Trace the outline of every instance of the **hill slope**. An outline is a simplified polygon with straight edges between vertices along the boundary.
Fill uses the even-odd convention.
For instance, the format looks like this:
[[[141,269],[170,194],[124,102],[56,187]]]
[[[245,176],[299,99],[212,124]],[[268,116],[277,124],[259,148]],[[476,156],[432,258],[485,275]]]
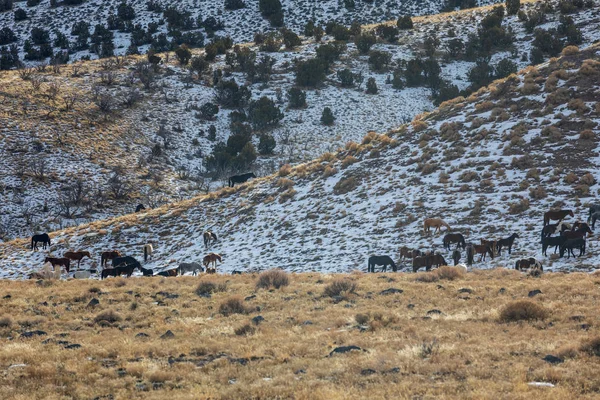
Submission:
[[[375,71],[369,64],[369,56],[360,54],[351,40],[330,68],[323,84],[314,89],[306,89],[307,107],[292,109],[286,95],[295,84],[295,63],[314,57],[321,44],[332,44],[330,36],[320,44],[309,38],[293,50],[265,51],[253,44],[245,46],[256,53],[258,59],[270,57],[274,63],[269,82],[255,82],[242,72],[238,62],[228,65],[228,55],[219,55],[206,72],[199,76],[177,62],[173,54],[161,54],[163,61],[156,69],[148,88],[141,80],[139,66],[146,58],[141,56],[77,63],[63,67],[4,72],[0,73],[2,112],[0,134],[5,140],[0,146],[0,239],[5,240],[132,212],[138,201],[152,207],[193,196],[209,187],[223,186],[223,178],[238,171],[206,174],[206,159],[220,143],[226,144],[231,134],[230,118],[234,109],[222,107],[212,120],[200,119],[198,109],[207,102],[215,102],[214,71],[222,70],[225,77],[249,88],[252,101],[266,95],[282,111],[283,119],[269,133],[277,141],[273,155],[261,156],[251,168],[259,175],[273,173],[281,164],[305,162],[342,146],[349,141],[359,141],[367,130],[382,132],[411,120],[420,113],[433,109],[432,90],[424,85],[410,86],[402,75],[400,89],[391,78],[398,71],[407,71],[406,62],[425,57],[424,41],[434,33],[440,42],[432,58],[439,62],[440,76],[461,90],[469,86],[469,70],[477,64],[463,56],[449,56],[448,47],[455,39],[467,43],[479,27],[473,21],[482,21],[491,11],[489,7],[415,19],[415,29],[400,32],[395,44],[379,38],[371,49],[387,52],[392,60],[387,68]],[[496,66],[503,60],[512,60],[516,68],[526,67],[534,39],[517,16],[505,16],[501,25],[514,36],[513,46],[494,50],[489,63]],[[575,26],[581,30],[583,46],[600,39],[600,19],[595,8],[584,7],[569,14]],[[538,26],[548,30],[560,25],[559,3],[527,2],[521,8],[528,15],[544,8],[545,20]],[[365,94],[364,83],[348,87],[341,86],[338,74],[347,69],[355,75],[362,74],[364,82],[372,77],[378,88],[378,94]],[[115,169],[132,188],[128,196],[116,200],[110,192]],[[63,205],[76,191],[77,176],[86,178],[84,201],[67,211]],[[320,119],[324,107],[331,107],[336,118],[334,126],[322,126]],[[261,131],[253,132],[253,145],[258,148]],[[42,177],[38,170],[42,164],[47,169]],[[214,140],[208,134],[212,125],[215,129]],[[204,50],[194,50],[194,56],[203,56]],[[111,107],[105,114],[101,108],[107,104]],[[374,25],[362,31],[377,30]]]
[[[593,202],[598,190],[598,123],[600,119],[598,80],[600,76],[600,45],[595,45],[585,50],[567,49],[564,56],[541,66],[528,68],[465,99],[454,100],[387,135],[368,134],[360,144],[350,143],[337,154],[327,153],[318,160],[289,169],[283,167],[277,175],[256,180],[240,188],[228,189],[151,211],[65,230],[54,234],[53,254],[61,254],[66,248],[89,249],[97,257],[102,250],[117,248],[138,257],[143,243],[154,243],[156,251],[150,267],[160,269],[179,262],[200,260],[205,251],[200,243],[202,232],[209,226],[220,235],[220,241],[211,249],[225,256],[221,271],[252,270],[280,267],[292,271],[347,271],[364,268],[369,254],[388,254],[397,259],[399,246],[441,250],[441,236],[422,236],[422,220],[427,217],[441,217],[470,240],[506,237],[515,231],[520,234],[514,254],[475,265],[479,267],[512,266],[517,258],[540,255],[539,239],[543,212],[553,207],[573,209],[579,220],[587,218],[586,204]],[[19,240],[0,246],[1,265],[5,276],[18,277],[39,267],[45,254],[27,250],[27,241]],[[598,263],[598,240],[594,237],[589,239],[587,256],[576,260],[543,260],[550,269],[587,270]]]

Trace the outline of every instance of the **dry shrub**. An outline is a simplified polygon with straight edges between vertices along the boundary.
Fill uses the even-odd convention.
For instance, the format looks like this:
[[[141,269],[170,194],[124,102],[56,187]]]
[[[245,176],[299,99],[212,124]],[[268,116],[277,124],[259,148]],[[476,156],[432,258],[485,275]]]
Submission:
[[[535,179],[533,180],[539,181],[540,178],[539,171],[537,168],[532,168],[527,172],[526,177],[526,178],[531,179]]]
[[[580,75],[581,74],[589,77],[600,76],[600,62],[595,60],[588,59],[583,62],[579,70]]]
[[[530,188],[529,192],[530,198],[538,200],[547,197],[547,193],[543,186],[539,186],[535,188]]]
[[[1,317],[0,318],[0,328],[9,328],[13,325],[13,321],[12,317],[6,314]]]
[[[295,189],[291,188],[281,194],[279,199],[279,203],[283,203],[288,200],[293,198],[297,193],[297,192]]]
[[[349,155],[345,157],[341,164],[342,168],[344,169],[353,164],[359,161],[358,160],[355,156]]]
[[[545,83],[545,88],[544,88],[546,92],[552,92],[557,89],[558,80],[559,80],[557,76],[553,73],[547,78],[547,79]]]
[[[368,144],[378,139],[378,134],[374,131],[369,131],[363,138],[362,143],[363,145]]]
[[[363,325],[367,324],[369,320],[369,316],[365,314],[356,314],[355,316],[355,320],[359,325]]]
[[[548,315],[548,311],[543,307],[529,300],[518,300],[505,305],[500,312],[499,319],[500,322],[508,322],[525,321],[542,320],[546,319]]]
[[[578,177],[575,173],[571,172],[564,177],[563,181],[568,184],[573,184],[577,182],[579,178]]]
[[[322,161],[329,162],[335,159],[336,158],[334,154],[330,152],[325,152],[319,159],[319,161],[324,162]]]
[[[394,324],[398,323],[399,319],[396,315],[389,314],[385,315],[379,312],[376,312],[371,314],[371,320],[369,323],[369,327],[371,331],[375,331],[379,329],[387,327]]]
[[[256,284],[256,289],[268,289],[271,287],[278,289],[284,286],[289,286],[289,280],[288,275],[285,271],[277,269],[273,269],[268,271],[261,273]]]
[[[575,186],[574,190],[577,196],[585,196],[589,195],[590,190],[588,185],[582,184],[580,184]]]
[[[512,159],[511,164],[512,167],[517,168],[522,170],[527,169],[533,167],[533,158],[529,155],[525,155],[521,157],[516,157]]]
[[[509,212],[512,214],[519,214],[529,209],[530,204],[528,199],[524,198],[517,202],[511,203],[509,206]]]
[[[480,127],[486,122],[483,118],[477,117],[471,123],[471,129],[476,129]]]
[[[152,383],[163,383],[174,379],[175,377],[172,372],[163,370],[158,370],[151,372],[147,377],[148,381]]]
[[[595,135],[593,131],[591,129],[587,129],[580,132],[579,140],[591,140],[595,139]]]
[[[576,358],[579,354],[579,349],[576,345],[572,344],[568,344],[563,346],[562,346],[555,351],[557,357],[565,359],[571,359]]]
[[[547,126],[542,129],[541,134],[543,137],[547,137],[550,141],[555,142],[559,141],[561,140],[563,135],[562,134],[561,130],[555,126]]]
[[[438,276],[440,280],[450,280],[450,281],[464,277],[463,276],[465,271],[463,268],[459,267],[446,266],[442,266],[434,270]]]
[[[445,172],[441,172],[439,175],[439,183],[444,184],[449,182],[450,176],[449,174]]]
[[[460,139],[460,129],[462,126],[462,124],[455,122],[444,122],[440,128],[440,132],[442,140],[444,140],[452,142],[456,141]]]
[[[581,345],[579,349],[583,352],[591,356],[595,356],[600,357],[600,337],[596,337],[588,340]]]
[[[562,56],[569,56],[574,55],[579,53],[579,49],[577,46],[573,45],[569,45],[564,48],[561,53]]]
[[[428,283],[435,282],[439,280],[439,277],[435,270],[431,272],[421,272],[416,274],[415,281],[419,282]]]
[[[397,201],[395,204],[393,209],[392,210],[393,215],[396,215],[405,210],[407,206],[407,204],[400,202]]]
[[[32,327],[40,325],[46,321],[46,318],[39,316],[33,316],[35,317],[30,317],[18,320],[18,324],[22,327],[27,328],[32,328]]]
[[[551,106],[555,106],[567,103],[571,98],[571,93],[566,87],[560,87],[553,92],[547,95],[546,103]]]
[[[479,112],[484,112],[492,109],[493,107],[494,109],[494,103],[490,101],[484,101],[475,105],[475,110]]]
[[[279,178],[277,182],[277,186],[282,189],[286,190],[294,186],[294,181],[290,180],[292,179],[284,178]]]
[[[281,178],[290,174],[292,170],[292,168],[290,164],[283,164],[279,169],[278,174]]]
[[[422,174],[425,175],[431,174],[437,170],[437,164],[433,163],[427,163],[423,165],[422,165],[420,169]]]
[[[589,107],[588,107],[582,99],[573,99],[568,102],[568,108],[571,110],[575,111],[579,114],[584,114],[590,111]]]
[[[235,335],[240,336],[248,336],[253,334],[256,332],[256,328],[250,325],[250,324],[246,324],[234,330]]]
[[[119,314],[112,310],[107,310],[100,313],[94,318],[94,322],[102,326],[109,326],[117,323],[122,321],[122,318]]]
[[[463,182],[470,182],[476,180],[480,179],[479,178],[478,174],[474,171],[466,170],[462,172],[460,176],[460,180]]]
[[[414,132],[419,132],[425,130],[428,126],[428,125],[425,121],[417,120],[413,120],[411,123]]]
[[[330,177],[330,176],[334,175],[338,172],[336,168],[328,165],[329,166],[326,166],[324,171],[323,172],[323,177],[326,178]]]
[[[360,146],[358,143],[351,141],[347,143],[346,142],[345,149],[349,152],[354,152],[354,153],[358,150]]]
[[[525,80],[525,81],[522,88],[521,89],[521,93],[524,95],[528,95],[537,93],[540,89],[540,88],[537,84],[532,81],[528,80]]]
[[[591,186],[592,185],[594,185],[596,181],[595,180],[594,176],[590,173],[585,173],[580,179],[580,183]]]
[[[341,178],[335,185],[333,189],[334,194],[341,195],[345,194],[352,191],[357,188],[360,182],[357,178],[353,176],[348,176],[350,177]]]
[[[250,311],[244,306],[242,298],[239,296],[233,296],[221,303],[219,307],[219,312],[226,317],[233,314],[246,314]]]
[[[355,283],[350,280],[346,279],[336,279],[324,288],[323,296],[330,297],[345,297],[350,294],[355,292],[357,287]]]
[[[217,291],[217,286],[214,282],[208,281],[202,281],[198,286],[195,291],[197,295],[202,297],[207,296]]]

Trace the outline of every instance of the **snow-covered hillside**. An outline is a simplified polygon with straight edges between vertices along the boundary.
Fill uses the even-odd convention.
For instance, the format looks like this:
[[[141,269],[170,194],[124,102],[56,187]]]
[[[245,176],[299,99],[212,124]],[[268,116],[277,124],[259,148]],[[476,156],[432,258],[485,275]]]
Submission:
[[[246,7],[236,10],[225,10],[224,0],[187,0],[183,1],[161,0],[151,1],[135,0],[125,2],[133,8],[135,18],[130,21],[132,26],[138,25],[147,31],[149,25],[156,24],[151,35],[155,38],[161,34],[167,34],[170,41],[172,37],[168,30],[162,10],[171,7],[182,13],[188,12],[193,25],[190,31],[198,31],[206,35],[206,28],[197,25],[212,17],[224,27],[215,33],[220,36],[229,36],[237,43],[253,41],[254,33],[272,29],[268,21],[260,15],[258,0],[244,0]],[[355,21],[365,24],[377,23],[397,18],[402,15],[422,15],[435,14],[441,11],[444,5],[443,0],[428,0],[424,1],[408,0],[376,0],[371,2],[360,0],[352,1],[354,8],[346,8],[343,1],[333,0],[316,1],[296,0],[283,0],[284,24],[298,33],[302,33],[306,24],[310,19],[321,25],[333,20],[348,25]],[[77,36],[71,33],[73,26],[80,21],[88,22],[92,34],[97,23],[108,26],[109,17],[117,15],[121,0],[88,0],[80,5],[51,7],[51,0],[43,0],[37,5],[28,7],[24,1],[14,2],[13,10],[0,12],[0,28],[9,27],[18,37],[17,43],[22,50],[25,40],[29,38],[33,28],[43,28],[51,32],[52,40],[56,36],[55,32],[63,32],[73,45],[77,40]],[[131,42],[132,34],[126,29],[114,29],[115,54],[124,56]],[[97,58],[97,55],[86,50],[76,50],[70,56],[71,61],[86,57]],[[24,10],[28,18],[15,22],[15,12],[18,8]],[[149,44],[137,46],[142,53],[148,50]],[[498,2],[483,0],[474,3],[482,5]],[[152,7],[154,11],[149,10],[148,3],[153,3],[160,8]]]
[[[207,102],[214,102],[215,92],[208,72],[201,80],[179,64],[171,52],[169,59],[164,55],[151,89],[146,89],[135,73],[137,63],[146,60],[144,56],[77,63],[54,70],[34,71],[26,79],[14,71],[0,73],[2,110],[0,134],[4,139],[0,145],[0,212],[0,236],[6,239],[28,236],[34,232],[55,230],[85,222],[131,213],[138,201],[153,207],[164,203],[192,197],[205,185],[203,181],[191,181],[204,171],[204,161],[218,142],[226,143],[230,133],[230,109],[221,108],[213,121],[198,119],[198,108]],[[360,55],[352,41],[332,66],[323,85],[306,91],[307,108],[291,109],[285,95],[295,84],[294,62],[314,56],[319,44],[307,39],[293,51],[265,52],[257,46],[250,46],[259,58],[267,56],[274,59],[273,72],[268,83],[254,83],[247,81],[246,75],[227,66],[223,54],[209,67],[213,70],[223,69],[226,77],[248,85],[254,99],[266,96],[274,101],[284,114],[283,120],[271,132],[277,143],[274,155],[259,158],[253,169],[260,175],[276,171],[281,164],[306,162],[328,151],[334,151],[350,141],[360,141],[366,131],[384,132],[410,120],[420,113],[434,109],[430,89],[423,87],[394,88],[390,80],[393,70],[404,62],[423,55],[423,41],[434,32],[441,41],[434,56],[440,63],[442,77],[463,90],[469,85],[467,73],[476,63],[447,57],[446,45],[453,39],[467,40],[477,27],[472,21],[479,21],[490,12],[490,7],[415,19],[415,29],[400,32],[397,43],[391,44],[379,39],[372,49],[388,52],[393,60],[384,71],[371,71],[367,55]],[[506,16],[502,24],[515,35],[513,50],[496,52],[489,63],[496,64],[503,58],[510,58],[520,69],[527,65],[533,39],[516,16]],[[68,217],[60,205],[64,192],[78,177],[84,177],[93,200]],[[581,30],[585,46],[600,38],[600,22],[597,8],[585,8],[570,15]],[[347,67],[355,74],[362,73],[365,82],[372,77],[378,88],[378,94],[365,94],[364,85],[343,89],[336,74]],[[134,189],[128,199],[111,201],[108,183],[117,166]],[[109,93],[114,100],[111,113],[106,115],[100,113],[98,97]],[[324,107],[331,107],[336,118],[334,126],[323,126],[319,121]],[[559,25],[560,14],[556,11],[546,13],[546,22],[539,26],[546,30]],[[169,132],[169,147],[159,156],[153,156],[153,147],[165,145],[160,133]],[[140,96],[135,105],[129,107],[123,103],[132,93]],[[523,10],[528,13],[541,5],[540,1],[523,4]],[[36,168],[41,161],[46,167],[46,176],[40,177]],[[215,140],[209,140],[207,133],[212,124],[216,129]],[[71,109],[66,110],[68,99],[77,99]],[[214,189],[225,182],[211,182]]]
[[[586,220],[588,207],[599,193],[600,47],[595,45],[585,50],[568,47],[562,57],[538,67],[530,67],[465,99],[453,100],[386,135],[368,133],[360,143],[349,143],[338,153],[327,153],[314,162],[281,169],[277,175],[255,180],[240,188],[229,189],[150,211],[70,229],[53,234],[52,255],[60,255],[68,248],[90,250],[97,261],[101,251],[115,248],[141,259],[142,244],[151,243],[155,246],[154,258],[145,266],[158,270],[173,267],[179,262],[200,261],[206,252],[200,238],[204,229],[211,228],[219,235],[219,242],[210,249],[223,255],[222,271],[249,271],[279,267],[292,271],[335,271],[365,270],[369,254],[387,254],[398,260],[400,246],[440,250],[448,260],[450,255],[441,247],[442,235],[423,235],[422,226],[425,217],[441,217],[470,241],[502,238],[516,232],[519,236],[512,254],[475,264],[475,268],[512,267],[518,258],[533,256],[541,260],[547,270],[590,270],[596,267],[600,259],[600,242],[597,235],[589,237],[586,256],[576,259],[541,257],[540,235],[544,212],[553,208],[572,209],[576,216],[566,221]],[[30,251],[26,239],[0,245],[0,265],[5,277],[18,278],[39,268],[46,253]]]

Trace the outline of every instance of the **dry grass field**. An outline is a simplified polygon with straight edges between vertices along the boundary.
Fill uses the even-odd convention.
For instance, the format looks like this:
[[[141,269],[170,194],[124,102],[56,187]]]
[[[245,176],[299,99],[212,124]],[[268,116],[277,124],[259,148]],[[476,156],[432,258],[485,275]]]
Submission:
[[[346,398],[496,398],[598,398],[600,390],[600,342],[598,312],[600,275],[547,273],[538,279],[505,269],[464,273],[445,266],[440,272],[413,274],[363,274],[335,275],[279,273],[272,282],[256,275],[112,279],[101,281],[0,281],[0,394],[7,399],[148,399],[261,398],[331,399]],[[360,350],[331,354],[339,346],[358,346]],[[551,354],[564,362],[553,364],[542,359]],[[548,382],[555,387],[532,386],[529,382]],[[263,287],[274,282],[281,288]],[[542,291],[529,299],[530,291]]]

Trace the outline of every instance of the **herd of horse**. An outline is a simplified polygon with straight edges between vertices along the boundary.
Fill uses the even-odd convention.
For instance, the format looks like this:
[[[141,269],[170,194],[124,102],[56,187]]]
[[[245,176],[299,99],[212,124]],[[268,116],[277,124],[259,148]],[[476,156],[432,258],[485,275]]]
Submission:
[[[557,210],[544,213],[541,235],[542,255],[547,256],[547,247],[554,247],[554,254],[558,251],[559,257],[582,257],[585,253],[587,235],[592,235],[595,223],[600,217],[600,204],[590,206],[587,223],[578,221],[572,224],[568,224],[563,221],[567,216],[574,217],[573,210]],[[504,248],[511,256],[513,246],[519,234],[515,233],[505,238],[491,240],[485,239],[480,239],[480,244],[468,243],[462,233],[449,233],[451,226],[441,219],[435,218],[426,218],[423,225],[423,235],[431,234],[431,228],[435,228],[434,233],[442,233],[441,227],[446,228],[446,233],[442,241],[443,249],[450,251],[455,266],[459,265],[462,255],[460,250],[466,251],[466,266],[471,267],[475,261],[475,256],[479,255],[479,262],[484,261],[488,255],[492,259],[501,255]],[[433,267],[448,265],[442,255],[432,250],[424,250],[412,249],[405,246],[400,248],[400,261],[411,260],[413,273],[424,267],[428,272]],[[389,265],[395,273],[399,268],[390,256],[384,255],[371,255],[368,260],[368,272],[375,272],[375,266],[382,266],[382,272],[386,272]],[[536,274],[543,272],[543,267],[541,262],[532,257],[516,260],[515,269],[520,270],[527,270]],[[576,256],[574,250],[579,250],[579,254]],[[453,244],[457,246],[452,249]]]
[[[123,255],[118,249],[101,252],[100,263],[100,278],[104,279],[110,276],[125,276],[130,277],[137,268],[145,276],[158,276],[171,277],[191,273],[195,276],[200,272],[216,273],[217,263],[222,263],[222,255],[212,252],[204,256],[201,264],[197,262],[182,262],[176,268],[155,272],[151,269],[144,268],[135,257]],[[71,270],[71,261],[77,261],[78,270],[84,257],[92,258],[90,251],[75,251],[69,250],[63,254],[63,257],[55,257],[47,256],[44,260],[44,267],[41,271],[32,273],[29,279],[35,279],[48,275],[47,266],[51,267],[53,271],[60,271],[63,266],[68,274]],[[45,233],[32,236],[31,250],[37,250],[37,243],[43,243],[43,250],[52,245],[49,235]],[[218,239],[214,232],[208,230],[202,233],[206,250]],[[89,278],[91,274],[97,272],[94,264],[90,270],[75,272],[74,278]],[[143,245],[144,263],[153,254],[153,247],[150,243]]]

